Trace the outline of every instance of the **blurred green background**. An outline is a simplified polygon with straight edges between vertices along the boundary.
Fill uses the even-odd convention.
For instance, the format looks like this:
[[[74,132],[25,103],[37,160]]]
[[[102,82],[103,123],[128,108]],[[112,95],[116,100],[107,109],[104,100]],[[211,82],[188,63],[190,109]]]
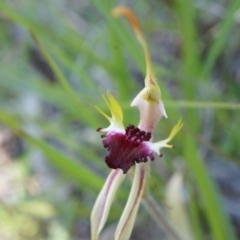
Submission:
[[[181,198],[185,216],[179,216],[179,220],[187,218],[193,238],[199,240],[211,239],[218,240],[240,239],[240,148],[239,119],[240,73],[240,0],[223,1],[157,0],[144,1],[82,0],[0,0],[0,220],[0,240],[45,239],[89,239],[89,217],[93,203],[109,171],[104,162],[105,150],[102,146],[100,135],[95,131],[99,127],[106,127],[108,123],[94,108],[96,104],[107,111],[102,98],[107,89],[111,90],[123,107],[125,127],[129,124],[138,124],[139,114],[137,108],[130,108],[131,101],[142,88],[145,72],[145,62],[142,50],[133,32],[125,19],[113,19],[110,13],[112,8],[123,3],[131,7],[138,17],[148,44],[163,97],[168,118],[161,120],[155,135],[156,140],[165,138],[180,117],[185,126],[173,141],[175,148],[171,150],[163,150],[163,159],[156,158],[152,165],[152,172],[149,187],[157,202],[164,208],[168,207],[166,196],[169,187],[168,182],[172,175],[180,170],[184,177]],[[165,239],[159,228],[145,209],[141,208],[133,234],[132,239]],[[111,234],[124,206],[130,187],[130,181],[125,181],[114,204],[102,239],[112,239]]]

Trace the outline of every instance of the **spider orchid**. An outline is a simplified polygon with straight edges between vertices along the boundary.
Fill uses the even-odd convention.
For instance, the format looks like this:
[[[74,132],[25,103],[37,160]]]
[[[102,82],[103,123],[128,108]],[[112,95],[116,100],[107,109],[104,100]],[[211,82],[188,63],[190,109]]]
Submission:
[[[98,131],[104,133],[101,137],[103,138],[103,146],[108,150],[108,154],[105,159],[106,164],[112,169],[103,187],[98,196],[91,213],[91,240],[97,240],[102,229],[107,219],[111,205],[118,189],[130,169],[134,172],[131,190],[124,210],[118,224],[115,234],[115,240],[128,240],[131,234],[139,206],[141,199],[146,191],[146,184],[149,173],[149,162],[154,160],[154,153],[161,157],[160,148],[172,148],[173,146],[168,144],[183,126],[181,120],[174,126],[168,137],[164,140],[156,142],[152,142],[154,131],[162,115],[167,118],[166,112],[161,97],[161,92],[156,80],[151,61],[147,45],[141,31],[140,26],[135,16],[129,8],[123,6],[115,8],[112,12],[114,16],[126,16],[128,19],[143,49],[146,61],[146,70],[145,87],[132,101],[131,106],[138,106],[140,114],[140,121],[138,127],[130,125],[125,128],[123,124],[123,115],[122,110],[119,104],[112,94],[108,91],[103,98],[111,113],[110,117],[98,107],[96,106],[97,110],[111,123],[107,128],[99,128]]]

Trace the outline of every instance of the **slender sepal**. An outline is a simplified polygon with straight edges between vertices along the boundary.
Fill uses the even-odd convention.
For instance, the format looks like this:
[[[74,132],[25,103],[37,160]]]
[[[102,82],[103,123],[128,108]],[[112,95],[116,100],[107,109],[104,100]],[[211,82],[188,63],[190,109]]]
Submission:
[[[140,164],[136,164],[134,176],[132,186],[128,200],[124,210],[121,217],[115,233],[115,240],[128,240],[130,237],[134,224],[141,199],[143,194],[145,190],[145,186],[149,171],[149,169],[148,164],[144,163],[138,163]]]
[[[98,240],[99,235],[107,219],[109,212],[111,206],[117,191],[120,185],[126,176],[121,169],[116,169],[118,170],[112,170],[107,178],[103,187],[99,194],[92,210],[91,217],[91,240]]]

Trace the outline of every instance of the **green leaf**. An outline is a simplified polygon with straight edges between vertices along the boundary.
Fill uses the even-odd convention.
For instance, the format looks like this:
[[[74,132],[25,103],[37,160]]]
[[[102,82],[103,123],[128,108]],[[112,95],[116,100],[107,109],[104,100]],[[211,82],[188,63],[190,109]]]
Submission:
[[[93,190],[98,190],[102,187],[103,183],[103,179],[98,176],[81,164],[80,162],[68,157],[43,141],[32,136],[23,131],[20,127],[20,125],[14,118],[10,116],[6,113],[0,109],[0,121],[1,121],[8,126],[19,136],[29,143],[37,147],[45,154],[49,161],[67,176],[74,180],[76,184],[82,188],[90,188]]]

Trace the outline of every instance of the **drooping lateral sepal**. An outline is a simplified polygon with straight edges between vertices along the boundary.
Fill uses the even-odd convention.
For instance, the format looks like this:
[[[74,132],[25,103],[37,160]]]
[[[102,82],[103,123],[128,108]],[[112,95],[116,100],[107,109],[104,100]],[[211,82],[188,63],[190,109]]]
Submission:
[[[136,165],[135,170],[132,186],[128,199],[127,203],[119,221],[115,234],[115,240],[129,240],[134,224],[138,210],[145,188],[145,187],[149,172],[148,164],[144,163],[140,163]]]
[[[116,169],[118,170],[112,170],[109,175],[104,184],[104,185],[97,198],[91,213],[91,240],[98,240],[99,235],[102,229],[103,228],[109,214],[110,208],[111,206],[117,191],[119,187],[124,179],[126,175],[124,174],[123,173],[121,169]]]

